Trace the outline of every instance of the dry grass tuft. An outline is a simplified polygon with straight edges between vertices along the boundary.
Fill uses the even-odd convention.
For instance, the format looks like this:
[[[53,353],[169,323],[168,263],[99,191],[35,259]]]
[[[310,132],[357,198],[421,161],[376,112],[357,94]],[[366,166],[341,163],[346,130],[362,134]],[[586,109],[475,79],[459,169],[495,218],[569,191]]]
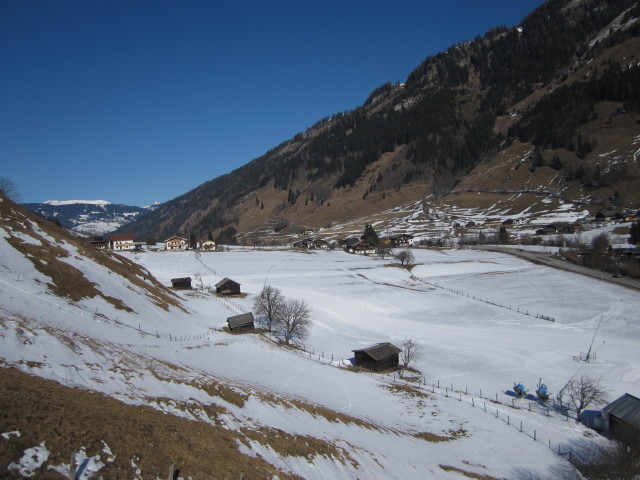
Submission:
[[[427,391],[418,388],[402,383],[395,383],[391,385],[383,385],[383,387],[392,393],[396,394],[400,394],[406,397],[419,398],[428,398],[429,396]]]
[[[450,466],[441,464],[439,465],[442,470],[449,472],[455,472],[459,473],[468,478],[479,480],[506,480],[503,478],[499,479],[499,478],[488,475],[471,472],[466,471],[457,467]]]
[[[462,437],[467,437],[467,432],[463,429],[456,430],[450,430],[444,435],[440,435],[429,432],[423,432],[415,434],[412,436],[434,443],[452,441]]]
[[[348,462],[356,469],[359,464],[343,449],[338,447],[334,444],[328,442],[317,438],[304,435],[293,435],[279,429],[263,427],[254,429],[243,428],[242,433],[248,438],[269,447],[282,456],[302,457],[312,462],[315,457],[320,456],[341,462],[344,466]]]

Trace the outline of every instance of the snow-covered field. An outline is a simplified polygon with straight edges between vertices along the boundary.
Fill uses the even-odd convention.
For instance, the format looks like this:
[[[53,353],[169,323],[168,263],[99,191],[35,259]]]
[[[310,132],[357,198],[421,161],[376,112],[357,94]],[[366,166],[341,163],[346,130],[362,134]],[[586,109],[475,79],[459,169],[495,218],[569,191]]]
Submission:
[[[174,414],[189,416],[179,405],[187,401],[223,404],[230,414],[224,419],[228,428],[252,425],[270,426],[292,434],[315,436],[347,450],[354,463],[318,455],[311,458],[284,456],[256,442],[238,444],[249,455],[260,455],[279,468],[313,479],[338,478],[462,478],[460,470],[502,478],[566,478],[571,467],[562,453],[583,447],[585,439],[604,441],[585,427],[532,400],[514,398],[510,391],[515,381],[521,381],[533,391],[540,378],[555,393],[573,376],[584,374],[603,379],[612,400],[625,393],[640,395],[640,295],[634,291],[527,262],[504,254],[466,250],[414,250],[416,266],[410,271],[384,260],[346,254],[340,251],[309,253],[236,249],[225,253],[150,252],[127,254],[167,286],[172,278],[189,276],[210,287],[226,276],[240,283],[247,296],[227,301],[197,292],[182,295],[187,312],[159,309],[148,298],[92,262],[73,256],[67,259],[109,295],[123,300],[135,312],[125,313],[99,297],[74,303],[49,294],[43,277],[26,258],[16,256],[4,233],[0,238],[0,290],[3,334],[0,338],[0,362],[66,384],[101,391],[128,403],[149,404]],[[226,325],[226,317],[251,310],[253,299],[266,283],[279,288],[287,298],[304,299],[313,310],[313,326],[302,351],[284,349],[258,335],[231,335],[215,330]],[[193,378],[216,377],[244,389],[306,400],[365,421],[379,429],[331,421],[250,396],[243,407],[234,406],[191,386],[163,379],[158,361],[182,367],[187,374],[168,372]],[[397,345],[408,336],[419,342],[425,354],[412,366],[421,372],[423,397],[391,388],[400,381],[393,376],[352,372],[352,350],[387,340]],[[415,435],[426,432],[455,439],[435,443]],[[55,331],[76,332],[73,343],[63,341]],[[594,362],[578,361],[593,343]],[[178,407],[154,398],[172,398]],[[554,323],[536,316],[554,317]],[[594,340],[599,319],[603,322]]]
[[[567,446],[585,431],[557,415],[548,415],[533,402],[532,413],[528,413],[529,401],[516,400],[522,411],[503,407],[514,403],[511,388],[516,380],[534,389],[540,378],[556,393],[571,377],[584,374],[603,379],[613,399],[626,392],[640,393],[640,320],[637,315],[640,299],[638,293],[584,277],[528,263],[507,255],[466,250],[414,250],[417,266],[410,272],[382,260],[333,252],[302,253],[287,251],[236,250],[224,253],[177,253],[137,254],[135,259],[168,285],[171,278],[188,275],[201,277],[203,285],[213,285],[226,276],[238,281],[249,296],[232,306],[237,312],[219,311],[219,304],[209,298],[189,303],[205,318],[202,327],[223,327],[227,315],[251,310],[252,300],[265,283],[280,288],[286,297],[304,299],[314,310],[314,324],[304,349],[324,358],[321,363],[347,364],[353,350],[379,342],[390,341],[397,344],[409,336],[421,344],[425,353],[413,366],[422,372],[426,386],[441,385],[435,404],[421,408],[381,396],[368,386],[362,388],[338,371],[327,372],[290,355],[272,355],[266,363],[261,354],[251,354],[253,340],[233,352],[220,352],[227,361],[205,361],[214,374],[258,384],[280,392],[306,397],[334,409],[370,418],[382,424],[405,430],[441,432],[451,423],[470,430],[469,444],[495,443],[497,449],[512,448],[511,464],[557,462],[548,449],[536,447],[537,453],[531,458],[532,445],[511,444],[527,437],[519,433],[519,425],[547,444]],[[510,430],[493,415],[479,415],[446,397],[445,387],[464,393],[465,402],[485,405],[487,396],[502,403],[497,414],[518,425]],[[596,360],[589,363],[579,361],[580,353],[586,353],[592,342]],[[371,380],[374,386],[391,378],[380,379],[377,375]],[[487,429],[491,432],[486,439],[474,438]],[[556,319],[551,322],[536,318],[536,314]],[[594,333],[602,316],[602,325],[594,341]],[[503,469],[489,470],[510,477]],[[503,459],[486,462],[496,466]],[[441,413],[432,416],[432,407]]]

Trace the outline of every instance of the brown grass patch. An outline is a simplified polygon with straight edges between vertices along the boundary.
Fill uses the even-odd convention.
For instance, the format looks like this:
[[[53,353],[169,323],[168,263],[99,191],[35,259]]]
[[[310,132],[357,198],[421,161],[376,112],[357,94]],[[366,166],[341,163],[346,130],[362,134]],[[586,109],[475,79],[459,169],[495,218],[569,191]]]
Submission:
[[[433,443],[452,441],[462,437],[467,437],[467,431],[463,429],[459,429],[457,430],[450,430],[444,435],[440,435],[429,432],[425,432],[417,433],[413,435],[415,438],[419,438]]]
[[[203,391],[213,397],[218,397],[229,403],[243,408],[250,395],[222,383],[208,380],[208,381],[202,383],[194,382],[188,384]]]
[[[19,461],[25,450],[46,441],[46,446],[51,452],[49,459],[36,473],[36,479],[59,480],[59,474],[47,470],[47,466],[68,463],[70,456],[84,445],[89,456],[97,454],[105,461],[102,442],[106,442],[116,458],[101,469],[99,474],[104,478],[133,478],[135,470],[130,461],[135,457],[143,478],[166,478],[169,464],[173,463],[184,478],[238,480],[241,470],[249,479],[271,479],[275,475],[282,479],[296,479],[300,477],[280,471],[260,458],[255,458],[239,453],[238,443],[243,437],[241,433],[201,422],[196,422],[166,414],[149,407],[128,405],[104,395],[84,390],[65,387],[55,382],[28,375],[15,369],[1,368],[0,373],[0,421],[3,431],[20,431],[22,436],[0,441],[0,476],[7,479],[18,478],[15,471],[5,469],[10,463]],[[215,414],[220,410],[213,407],[202,407]]]
[[[343,449],[338,447],[334,444],[328,442],[317,438],[304,435],[293,435],[279,429],[262,427],[261,428],[251,429],[243,428],[242,432],[246,437],[263,445],[268,446],[282,456],[304,457],[311,463],[316,456],[322,456],[333,460],[338,461],[344,465],[348,462],[356,469],[359,464]]]
[[[172,306],[185,310],[175,296],[142,267],[124,257],[96,249],[78,239],[65,230],[3,198],[0,204],[0,215],[10,236],[8,242],[34,264],[37,270],[52,280],[47,285],[54,294],[75,301],[85,298],[101,297],[119,309],[131,312],[131,308],[127,306],[120,300],[100,292],[97,288],[97,284],[87,280],[79,270],[61,259],[70,257],[70,252],[61,246],[67,244],[75,249],[81,257],[88,259],[108,269],[109,273],[116,273],[132,284],[143,290],[154,304],[166,311]],[[20,235],[31,237],[41,245],[27,243]],[[52,238],[53,242],[34,229],[34,225],[48,236]]]
[[[365,428],[373,430],[382,430],[381,427],[375,425],[362,419],[338,412],[316,404],[312,404],[298,399],[287,399],[274,395],[269,395],[262,393],[260,395],[263,400],[273,404],[278,404],[282,405],[286,408],[293,408],[310,413],[313,417],[320,417],[334,423],[353,424]]]
[[[245,298],[249,295],[247,293],[233,294],[230,295],[222,294],[216,292],[215,295],[215,296],[223,299],[228,298]]]
[[[488,475],[471,472],[466,471],[457,467],[439,464],[440,468],[445,471],[450,472],[455,472],[459,473],[468,478],[479,480],[506,480],[503,478],[499,478]]]
[[[395,383],[391,385],[383,385],[383,389],[384,388],[392,393],[397,394],[414,398],[429,398],[427,391],[402,383]]]

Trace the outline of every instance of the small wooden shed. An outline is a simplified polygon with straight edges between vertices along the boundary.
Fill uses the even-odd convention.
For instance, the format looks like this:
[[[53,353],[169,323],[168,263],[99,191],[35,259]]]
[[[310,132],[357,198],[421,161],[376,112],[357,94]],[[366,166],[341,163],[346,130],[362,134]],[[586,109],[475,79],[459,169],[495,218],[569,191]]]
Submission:
[[[227,319],[228,326],[230,331],[235,333],[250,332],[255,330],[254,323],[254,318],[252,312],[226,318]]]
[[[628,429],[632,429],[636,431],[640,431],[640,398],[634,396],[630,394],[626,393],[602,409],[601,415],[604,422],[603,429],[610,432],[614,436],[618,433],[624,435]]]
[[[391,343],[385,342],[368,347],[367,349],[354,350],[356,366],[360,366],[366,368],[376,371],[379,371],[398,368],[399,362],[399,354],[402,350]]]
[[[228,295],[239,294],[241,293],[240,288],[240,284],[226,277],[216,284],[216,293],[223,295]]]
[[[179,290],[188,290],[192,289],[191,281],[191,277],[185,277],[181,278],[177,278],[171,279],[172,285],[173,288]]]

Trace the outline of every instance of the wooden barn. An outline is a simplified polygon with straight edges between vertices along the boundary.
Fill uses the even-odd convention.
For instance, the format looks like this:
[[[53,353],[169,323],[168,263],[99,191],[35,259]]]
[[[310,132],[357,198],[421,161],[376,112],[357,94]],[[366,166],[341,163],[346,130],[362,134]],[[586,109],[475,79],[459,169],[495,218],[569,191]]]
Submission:
[[[240,315],[234,316],[227,318],[228,327],[230,331],[236,333],[251,332],[255,330],[254,323],[254,318],[252,313],[246,313]]]
[[[384,342],[369,347],[365,349],[358,350],[354,350],[356,366],[359,366],[370,369],[375,371],[379,371],[398,368],[399,362],[399,354],[402,350],[389,342]]]
[[[216,284],[216,293],[223,295],[232,295],[241,293],[240,288],[240,284],[226,277]]]
[[[604,422],[603,429],[610,432],[614,437],[617,434],[625,435],[625,432],[631,429],[637,432],[640,431],[640,399],[630,394],[626,393],[602,409],[601,415]]]
[[[192,290],[191,279],[190,277],[184,277],[182,278],[177,278],[171,279],[172,285],[173,288],[177,290]]]

